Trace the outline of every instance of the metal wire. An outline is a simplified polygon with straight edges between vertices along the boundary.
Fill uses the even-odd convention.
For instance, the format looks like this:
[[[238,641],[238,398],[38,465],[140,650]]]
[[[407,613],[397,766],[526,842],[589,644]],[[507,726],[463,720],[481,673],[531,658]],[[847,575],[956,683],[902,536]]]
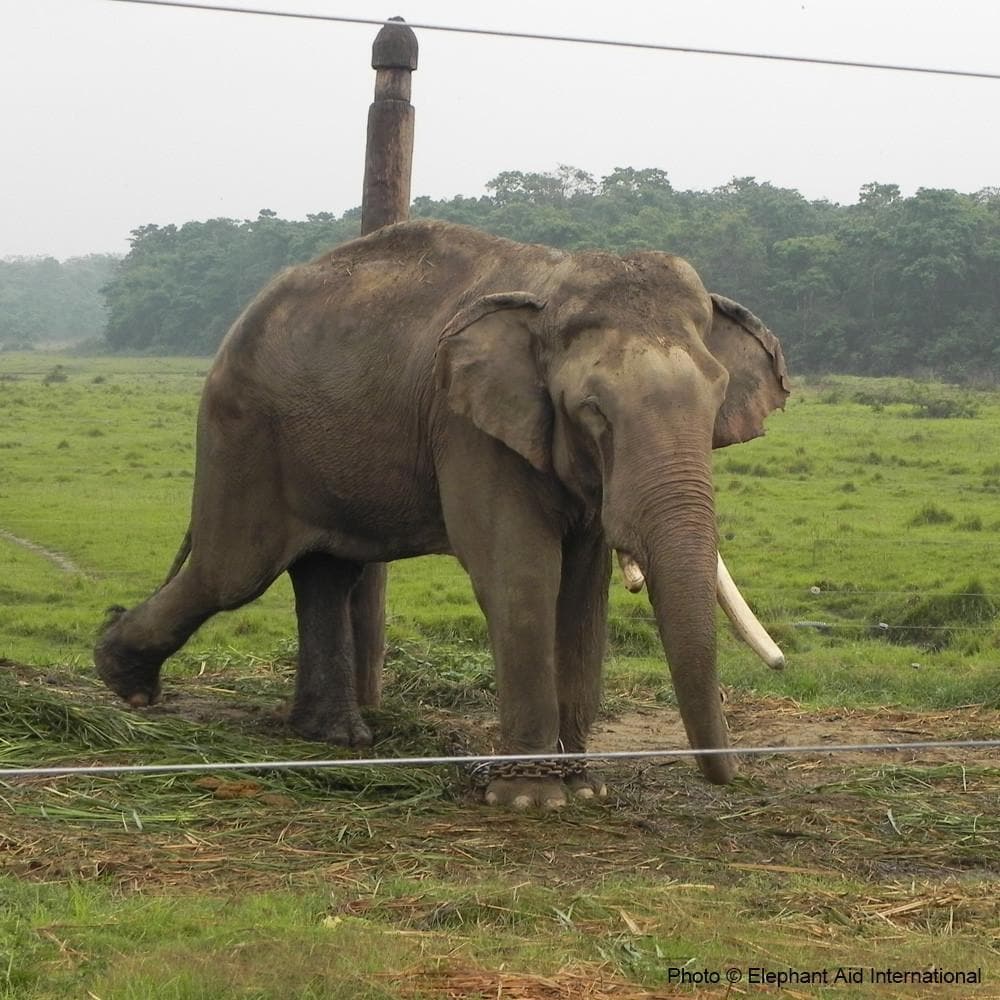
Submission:
[[[702,756],[720,757],[807,754],[890,752],[941,749],[1000,749],[1000,739],[987,740],[925,741],[872,744],[841,744],[798,746],[770,746],[691,749],[687,748],[638,751],[598,751],[567,753],[448,756],[430,756],[403,758],[359,758],[315,760],[237,762],[206,762],[183,764],[56,766],[0,769],[0,780],[12,778],[68,776],[106,776],[130,774],[158,774],[221,771],[266,771],[389,767],[470,766],[509,762],[554,761],[605,761],[669,759]]]
[[[995,80],[1000,80],[1000,73],[928,67],[765,53],[596,38],[590,37],[465,27],[406,21],[407,26],[414,29],[493,37],[569,43],[633,49],[840,67],[867,69]],[[111,2],[137,4],[149,6],[297,19],[377,26],[398,26],[400,22],[347,16],[261,9],[208,3],[187,3],[176,0],[111,0]]]

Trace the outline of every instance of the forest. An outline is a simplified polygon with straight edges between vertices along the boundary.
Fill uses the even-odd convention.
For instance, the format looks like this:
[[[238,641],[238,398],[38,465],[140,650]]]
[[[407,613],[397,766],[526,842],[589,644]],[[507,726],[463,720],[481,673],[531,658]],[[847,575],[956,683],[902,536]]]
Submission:
[[[52,257],[0,259],[0,350],[16,350],[34,347],[58,347],[81,341],[104,338],[107,320],[107,309],[101,290],[111,279],[119,258],[106,254],[93,254],[60,262]]]
[[[895,183],[864,184],[854,205],[808,200],[797,191],[743,176],[708,191],[676,190],[662,169],[619,168],[599,179],[576,167],[562,166],[551,172],[504,171],[491,180],[483,197],[416,198],[411,216],[460,222],[515,239],[570,249],[665,250],[682,255],[696,266],[709,288],[735,298],[759,314],[781,338],[793,370],[873,375],[907,374],[957,380],[996,379],[1000,367],[1000,187],[970,193],[924,188],[905,198]],[[313,256],[357,234],[361,215],[356,207],[339,216],[321,211],[300,221],[283,220],[266,208],[253,220],[215,219],[178,225],[147,225],[131,232],[130,250],[99,285],[106,303],[105,344],[114,353],[211,354],[235,316],[275,270]],[[12,312],[8,264],[0,266],[0,342],[56,339],[40,318],[33,329]],[[88,292],[88,311],[80,307],[82,333],[93,336],[95,307]],[[65,315],[51,329],[66,327]],[[39,273],[55,264],[39,262]]]

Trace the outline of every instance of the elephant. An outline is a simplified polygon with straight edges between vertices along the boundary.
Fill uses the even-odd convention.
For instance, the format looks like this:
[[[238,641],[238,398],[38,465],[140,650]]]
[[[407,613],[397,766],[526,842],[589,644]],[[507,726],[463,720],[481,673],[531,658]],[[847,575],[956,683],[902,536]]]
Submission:
[[[729,746],[717,679],[714,607],[720,575],[711,463],[712,450],[759,436],[767,413],[784,405],[789,389],[779,340],[745,307],[707,291],[690,263],[664,252],[568,252],[515,242],[452,223],[417,221],[394,224],[278,274],[228,330],[206,379],[198,415],[195,477],[189,531],[166,584],[108,624],[95,646],[95,663],[105,683],[133,706],[147,706],[159,696],[161,664],[210,616],[256,599],[285,570],[292,577],[300,659],[289,722],[301,736],[351,746],[369,745],[373,736],[358,709],[350,598],[366,566],[429,554],[454,554],[467,572],[486,621],[496,671],[501,753],[537,754],[584,751],[600,698],[612,551],[620,553],[630,587],[645,582],[690,744],[694,750]],[[486,787],[486,802],[515,808],[562,806],[571,794],[588,799],[607,790],[591,770],[552,763],[494,765]],[[695,758],[705,779],[726,784],[736,772],[732,756],[707,754]]]

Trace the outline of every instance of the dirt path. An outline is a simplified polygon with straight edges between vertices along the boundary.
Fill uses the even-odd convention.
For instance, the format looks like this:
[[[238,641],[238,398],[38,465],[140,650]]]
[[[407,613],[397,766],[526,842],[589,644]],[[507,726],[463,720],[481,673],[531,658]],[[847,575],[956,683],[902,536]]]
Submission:
[[[738,695],[725,706],[733,745],[747,747],[822,746],[826,744],[860,744],[903,743],[978,738],[1000,738],[1000,713],[975,706],[938,712],[922,712],[890,707],[874,709],[805,709],[792,700],[780,698],[750,699]],[[594,750],[643,750],[686,745],[686,735],[677,713],[661,706],[633,709],[599,724],[592,743]],[[905,757],[910,751],[887,752],[880,754],[857,754],[873,760]],[[960,751],[932,751],[943,760],[950,759]],[[968,735],[970,725],[980,734],[974,738]]]
[[[89,579],[90,575],[62,553],[48,549],[41,545],[28,539],[20,537],[4,529],[0,529],[0,539],[23,548],[47,560],[55,565],[65,573],[79,575]]]

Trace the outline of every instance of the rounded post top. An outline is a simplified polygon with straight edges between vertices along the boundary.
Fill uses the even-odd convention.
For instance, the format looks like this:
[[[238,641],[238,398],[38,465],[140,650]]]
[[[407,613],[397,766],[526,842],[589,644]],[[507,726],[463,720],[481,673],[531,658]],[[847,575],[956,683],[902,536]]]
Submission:
[[[389,19],[398,23],[387,24],[382,27],[375,39],[372,50],[372,69],[390,68],[415,70],[417,66],[418,46],[417,39],[412,29],[399,16]]]

